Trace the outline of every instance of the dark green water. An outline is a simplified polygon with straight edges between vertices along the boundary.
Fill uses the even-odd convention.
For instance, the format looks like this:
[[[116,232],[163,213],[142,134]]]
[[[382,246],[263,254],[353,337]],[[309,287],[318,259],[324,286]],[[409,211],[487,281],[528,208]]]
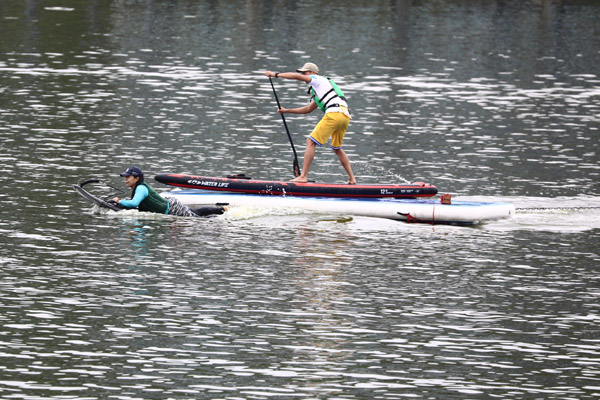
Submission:
[[[600,221],[598,136],[600,117],[600,4],[595,1],[362,1],[350,3],[231,1],[38,1],[5,0],[0,2],[0,200],[0,397],[8,399],[285,399],[597,399],[600,395],[598,244]],[[119,172],[136,163],[150,176],[167,171],[219,176],[241,172],[264,179],[292,178],[292,154],[264,70],[291,71],[308,61],[316,62],[324,73],[333,76],[347,94],[354,117],[344,142],[359,182],[425,181],[458,198],[512,201],[519,210],[515,218],[471,228],[411,225],[362,217],[242,208],[220,217],[194,221],[135,213],[99,213],[77,196],[70,185],[95,176],[122,188]],[[319,148],[310,176],[320,181],[343,182],[346,177],[333,152]],[[306,105],[305,89],[296,82],[276,80],[276,87],[283,106]],[[316,115],[286,117],[299,153],[306,137],[318,120]]]

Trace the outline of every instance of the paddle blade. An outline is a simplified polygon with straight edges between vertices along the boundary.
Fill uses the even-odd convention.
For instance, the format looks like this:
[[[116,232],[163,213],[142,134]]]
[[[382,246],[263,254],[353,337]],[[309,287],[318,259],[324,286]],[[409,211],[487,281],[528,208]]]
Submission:
[[[297,158],[294,158],[293,169],[295,176],[297,177],[301,175],[301,172],[300,167],[299,167]]]

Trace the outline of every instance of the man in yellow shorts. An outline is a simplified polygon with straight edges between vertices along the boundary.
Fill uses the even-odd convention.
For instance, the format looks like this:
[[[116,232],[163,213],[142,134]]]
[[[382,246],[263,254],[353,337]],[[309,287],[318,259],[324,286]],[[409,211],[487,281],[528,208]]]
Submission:
[[[318,67],[312,63],[307,63],[295,72],[274,73],[266,70],[265,75],[269,77],[300,80],[304,82],[310,86],[309,91],[312,99],[309,105],[293,109],[279,108],[278,113],[308,114],[318,108],[322,110],[325,114],[306,141],[307,145],[305,152],[301,174],[290,182],[307,182],[308,173],[315,154],[316,146],[322,147],[331,137],[331,146],[349,176],[348,184],[356,184],[356,179],[353,173],[348,156],[341,148],[343,140],[351,118],[345,96],[333,81],[324,76],[318,74]]]

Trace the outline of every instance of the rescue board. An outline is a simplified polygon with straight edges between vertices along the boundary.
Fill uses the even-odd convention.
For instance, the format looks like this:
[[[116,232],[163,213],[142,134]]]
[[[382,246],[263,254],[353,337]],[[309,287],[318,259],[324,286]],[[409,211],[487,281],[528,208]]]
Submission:
[[[210,204],[227,204],[234,207],[247,206],[261,208],[295,208],[315,212],[384,218],[408,222],[436,224],[471,225],[484,223],[490,221],[509,218],[515,214],[515,208],[511,203],[462,201],[452,200],[450,204],[442,204],[439,199],[362,199],[352,198],[272,196],[232,193],[217,193],[201,190],[174,190],[161,195],[176,198],[184,204],[190,206],[196,206]]]
[[[306,197],[364,198],[425,198],[435,196],[438,191],[436,187],[422,182],[416,182],[409,184],[363,184],[357,185],[322,183],[298,183],[279,181],[255,180],[243,175],[235,175],[224,178],[179,174],[159,174],[154,177],[158,182],[172,186],[191,189],[200,189],[218,192],[238,193],[260,195]]]

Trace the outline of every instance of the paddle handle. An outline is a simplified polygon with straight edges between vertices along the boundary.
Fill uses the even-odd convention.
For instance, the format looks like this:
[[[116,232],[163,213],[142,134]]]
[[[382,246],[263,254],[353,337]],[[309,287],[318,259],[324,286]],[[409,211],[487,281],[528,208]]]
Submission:
[[[280,113],[286,132],[291,145],[292,150],[294,155],[293,169],[295,176],[300,176],[301,172],[298,162],[297,154],[294,145],[283,113]],[[270,83],[278,106],[278,110],[282,108],[279,101],[273,82],[270,76],[269,77]]]

